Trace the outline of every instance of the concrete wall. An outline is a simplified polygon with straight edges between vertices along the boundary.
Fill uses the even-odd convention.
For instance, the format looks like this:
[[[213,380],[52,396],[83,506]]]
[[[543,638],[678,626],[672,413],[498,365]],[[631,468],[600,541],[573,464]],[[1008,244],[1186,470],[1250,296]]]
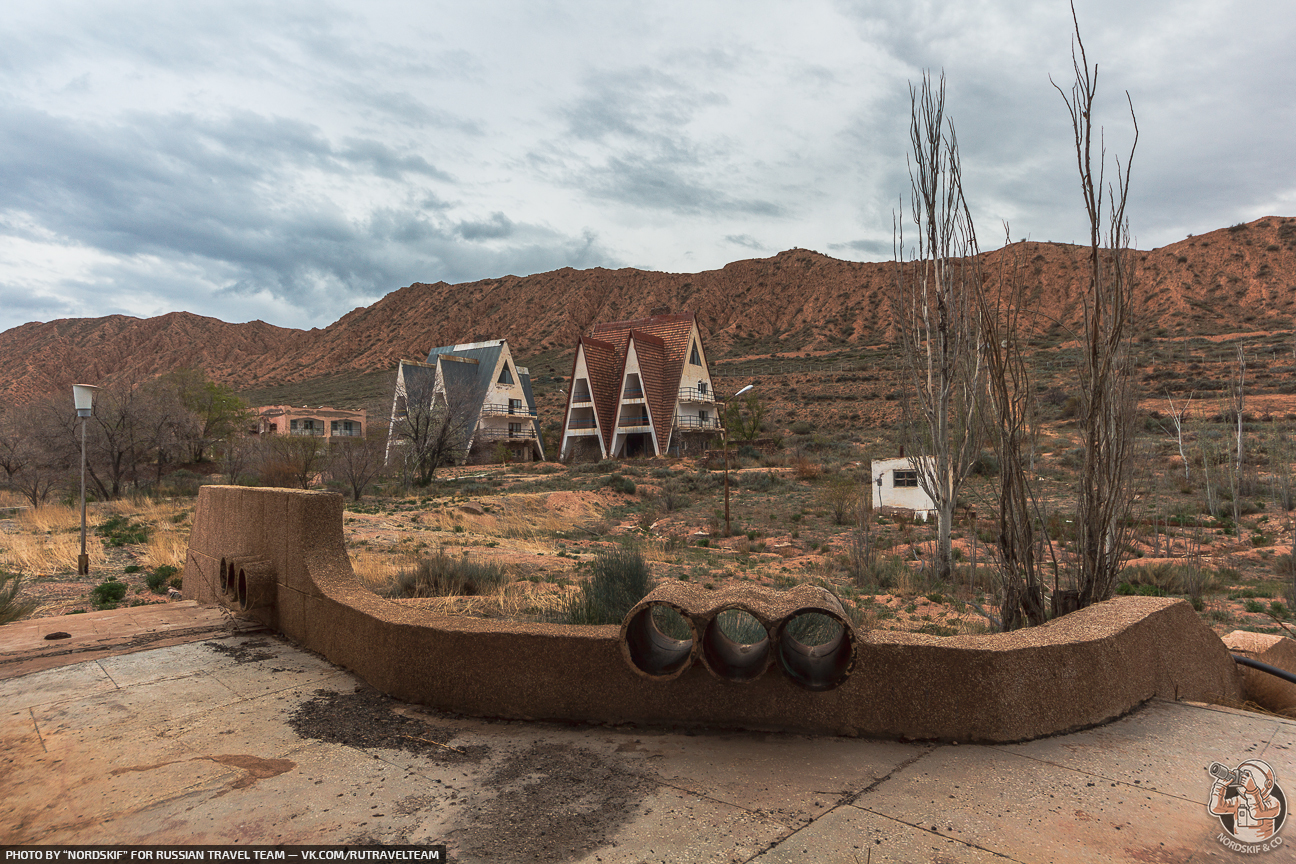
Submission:
[[[220,602],[220,561],[241,559],[252,580],[263,574],[270,588],[248,613],[399,699],[482,716],[600,722],[686,723],[832,734],[1008,742],[1073,730],[1116,718],[1153,697],[1205,700],[1240,697],[1239,675],[1223,644],[1182,600],[1128,597],[1096,605],[1041,627],[1008,634],[944,638],[895,632],[856,634],[848,678],[833,689],[818,692],[798,686],[788,675],[767,673],[743,683],[721,679],[696,662],[669,680],[645,678],[624,656],[619,627],[565,626],[501,622],[432,614],[375,596],[354,577],[343,543],[341,495],[326,492],[206,486],[200,492],[184,574],[185,597],[209,603]]]

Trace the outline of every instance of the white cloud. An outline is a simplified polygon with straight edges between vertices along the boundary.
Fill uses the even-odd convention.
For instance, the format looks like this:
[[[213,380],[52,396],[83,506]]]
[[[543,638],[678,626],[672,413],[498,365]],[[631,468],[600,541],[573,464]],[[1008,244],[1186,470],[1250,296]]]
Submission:
[[[873,260],[889,257],[892,212],[906,190],[908,85],[924,68],[945,69],[973,212],[992,246],[1003,218],[1018,236],[1075,241],[1083,235],[1066,114],[1049,78],[1070,82],[1071,21],[1065,3],[989,0],[958,4],[850,2],[729,2],[697,4],[585,3],[470,4],[380,3],[32,3],[0,20],[0,255],[0,329],[35,319],[120,313],[150,315],[179,308],[232,320],[260,318],[285,326],[319,326],[410,281],[463,281],[565,266],[628,265],[675,271],[718,267],[740,255],[798,246]],[[1282,0],[1130,3],[1080,0],[1078,10],[1091,60],[1101,64],[1100,115],[1112,153],[1128,148],[1130,127],[1122,91],[1131,91],[1141,130],[1130,215],[1140,245],[1155,245],[1292,206],[1296,191],[1287,145],[1295,136],[1296,13]]]

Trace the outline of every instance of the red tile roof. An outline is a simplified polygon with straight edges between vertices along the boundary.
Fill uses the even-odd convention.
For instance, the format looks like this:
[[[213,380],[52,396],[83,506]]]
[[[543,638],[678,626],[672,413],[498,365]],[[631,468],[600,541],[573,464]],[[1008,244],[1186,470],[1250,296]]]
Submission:
[[[661,451],[665,452],[669,444],[680,384],[695,319],[694,312],[684,312],[633,320],[598,324],[591,328],[590,335],[579,338],[589,375],[589,383],[606,451],[610,453],[630,340],[634,340],[641,371],[641,380]]]

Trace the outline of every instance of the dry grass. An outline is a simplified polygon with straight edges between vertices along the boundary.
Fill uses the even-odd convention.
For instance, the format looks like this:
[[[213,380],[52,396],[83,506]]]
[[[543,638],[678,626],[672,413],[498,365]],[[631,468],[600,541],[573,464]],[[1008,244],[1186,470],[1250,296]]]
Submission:
[[[57,504],[49,504],[39,508],[23,510],[18,515],[17,521],[21,532],[45,534],[75,530],[79,532],[81,517],[79,507],[75,508]],[[94,524],[94,512],[89,512],[86,519],[90,525]]]
[[[142,560],[146,567],[151,568],[167,565],[179,568],[183,568],[188,546],[189,534],[187,529],[156,529],[148,541]]]
[[[394,600],[402,605],[413,606],[435,614],[473,615],[478,617],[520,619],[553,615],[563,608],[566,595],[572,589],[544,590],[531,582],[520,582],[507,585],[502,592],[486,595],[464,596],[445,596]]]
[[[348,552],[355,575],[369,590],[379,593],[392,584],[400,571],[414,565],[417,561],[418,556],[408,550],[396,550],[384,552],[361,548],[350,548]]]
[[[18,493],[11,490],[0,490],[0,509],[15,508],[25,508],[28,504],[27,499]]]
[[[40,575],[63,572],[76,572],[80,551],[80,531],[55,533],[18,533],[0,536],[0,567],[30,575]],[[107,558],[99,539],[87,537],[87,549],[92,569],[99,570],[106,566]]]
[[[80,508],[51,503],[34,510],[22,509],[16,519],[18,531],[0,536],[0,566],[34,575],[76,571],[80,550]],[[189,526],[175,522],[176,515],[193,505],[191,501],[153,501],[149,499],[124,499],[117,501],[91,505],[87,515],[88,530],[87,549],[93,569],[103,569],[108,561],[101,539],[93,533],[94,527],[113,515],[119,515],[150,525],[151,537],[144,549],[141,563],[150,568],[166,565],[182,567],[188,544]]]

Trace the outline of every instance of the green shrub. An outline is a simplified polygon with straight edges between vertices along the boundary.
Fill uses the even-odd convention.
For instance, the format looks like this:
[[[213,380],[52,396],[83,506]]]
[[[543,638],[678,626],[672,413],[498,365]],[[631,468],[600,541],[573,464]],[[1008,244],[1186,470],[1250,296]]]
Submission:
[[[0,569],[0,625],[9,623],[24,617],[34,611],[38,604],[34,601],[19,599],[22,579],[21,574],[13,573]]]
[[[1265,606],[1257,600],[1252,600],[1245,601],[1245,611],[1249,613],[1254,613],[1258,614],[1266,612]]]
[[[92,604],[96,609],[101,610],[115,609],[120,601],[124,598],[128,588],[124,583],[117,581],[115,577],[108,577],[108,579],[91,590]]]
[[[620,474],[612,474],[604,483],[615,491],[628,495],[632,495],[636,492],[636,487],[633,480]]]
[[[651,574],[640,550],[633,546],[598,551],[592,563],[592,576],[580,585],[579,591],[568,598],[563,615],[566,623],[587,625],[620,624],[627,614],[651,589]]]
[[[139,565],[132,564],[127,566],[123,568],[124,573],[129,574],[140,572],[143,568]]]
[[[169,581],[179,572],[178,568],[170,565],[161,565],[153,570],[153,572],[146,576],[145,580],[148,587],[154,594],[162,594],[166,593]]]
[[[442,547],[434,555],[420,559],[413,568],[402,570],[383,593],[389,597],[475,596],[497,592],[509,583],[509,577],[505,568],[498,563],[474,561],[449,556]]]
[[[114,515],[96,528],[96,533],[104,538],[105,546],[116,547],[147,543],[149,538],[149,529],[146,525],[133,522],[127,517],[119,515]]]
[[[799,435],[807,435],[812,433],[814,428],[808,421],[801,420],[795,422],[790,425],[789,430],[792,434]]]

